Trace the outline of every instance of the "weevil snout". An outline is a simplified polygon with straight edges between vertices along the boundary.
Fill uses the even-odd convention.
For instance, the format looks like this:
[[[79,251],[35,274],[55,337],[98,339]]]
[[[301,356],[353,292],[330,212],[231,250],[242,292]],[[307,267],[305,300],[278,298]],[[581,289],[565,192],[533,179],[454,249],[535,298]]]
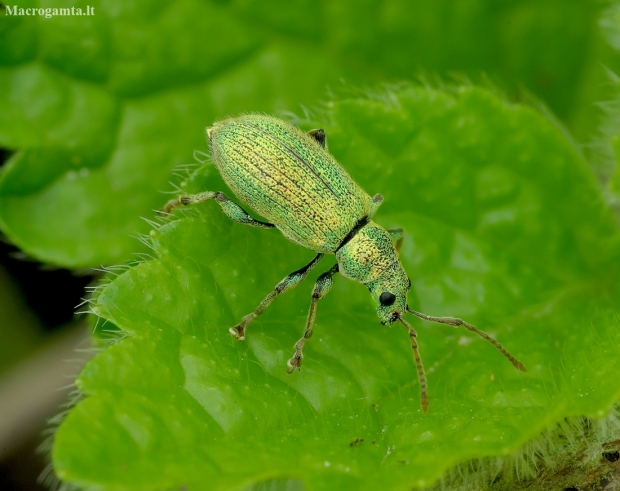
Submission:
[[[381,312],[379,307],[377,311],[379,317],[382,325],[387,325],[389,326],[401,319],[404,314],[404,312],[395,311],[393,310],[386,312]]]
[[[407,304],[407,292],[405,290],[396,294],[392,294],[394,297],[392,304],[381,304],[381,296],[378,297],[377,313],[382,325],[391,325],[405,315]]]

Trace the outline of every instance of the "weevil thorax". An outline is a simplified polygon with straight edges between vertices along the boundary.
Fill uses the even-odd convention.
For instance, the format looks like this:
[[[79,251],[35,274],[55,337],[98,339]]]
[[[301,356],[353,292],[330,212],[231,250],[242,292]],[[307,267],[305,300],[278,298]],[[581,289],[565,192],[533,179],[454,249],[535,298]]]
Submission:
[[[369,223],[362,228],[343,246],[336,253],[340,273],[346,277],[364,284],[369,290],[377,305],[377,312],[382,324],[391,324],[405,314],[407,303],[407,293],[410,287],[410,283],[407,274],[402,266],[390,235],[387,230],[370,220]]]

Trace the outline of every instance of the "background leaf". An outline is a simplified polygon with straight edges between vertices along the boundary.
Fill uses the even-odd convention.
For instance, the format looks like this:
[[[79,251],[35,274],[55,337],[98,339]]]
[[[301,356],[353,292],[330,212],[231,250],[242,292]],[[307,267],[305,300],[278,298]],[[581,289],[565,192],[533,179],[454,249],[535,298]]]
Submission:
[[[149,229],[140,219],[166,201],[158,192],[167,189],[171,168],[189,162],[193,150],[204,146],[203,128],[226,115],[252,111],[297,111],[301,105],[317,105],[330,89],[350,92],[349,87],[410,79],[422,73],[444,76],[455,72],[478,80],[483,72],[515,98],[522,97],[524,87],[546,102],[581,140],[589,138],[596,123],[596,109],[592,103],[603,98],[604,68],[620,66],[596,28],[602,4],[596,1],[566,2],[559,0],[500,2],[493,0],[426,1],[420,0],[305,2],[237,0],[231,1],[182,0],[162,6],[151,2],[26,0],[18,6],[50,8],[95,6],[94,17],[0,17],[0,146],[15,152],[0,177],[0,227],[14,244],[41,261],[75,269],[124,262],[137,247],[132,237]]]
[[[385,227],[402,226],[406,232],[401,257],[413,283],[408,303],[426,313],[464,317],[492,334],[528,366],[528,373],[517,372],[495,349],[468,333],[415,321],[430,382],[430,413],[421,414],[416,372],[405,330],[380,326],[365,287],[337,277],[331,295],[321,302],[314,336],[307,345],[302,372],[286,375],[285,364],[302,329],[309,302],[310,283],[334,262],[327,258],[305,284],[279,299],[249,327],[246,342],[237,342],[226,330],[254,308],[282,277],[309,261],[313,254],[288,242],[274,230],[257,230],[230,222],[213,203],[205,203],[150,233],[155,257],[132,268],[104,287],[92,305],[94,312],[130,335],[93,358],[76,381],[87,397],[74,408],[58,431],[53,455],[56,472],[63,480],[84,486],[131,490],[187,486],[192,489],[231,489],[272,477],[302,479],[306,490],[404,489],[431,484],[450,466],[471,458],[510,453],[547,427],[571,415],[603,416],[620,394],[617,378],[620,338],[617,315],[619,234],[615,223],[582,156],[559,128],[531,108],[511,105],[484,90],[471,87],[450,91],[410,87],[335,103],[321,116],[332,152],[369,193],[382,192],[386,199],[376,219]],[[223,189],[214,166],[200,167],[186,183],[188,191]],[[361,444],[349,446],[357,438],[365,438]]]

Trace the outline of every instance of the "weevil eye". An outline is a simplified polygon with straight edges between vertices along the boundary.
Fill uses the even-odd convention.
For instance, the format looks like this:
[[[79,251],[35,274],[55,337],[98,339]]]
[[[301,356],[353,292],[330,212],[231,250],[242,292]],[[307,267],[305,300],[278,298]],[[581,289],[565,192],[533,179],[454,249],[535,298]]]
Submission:
[[[380,296],[379,300],[380,300],[381,305],[385,306],[389,306],[393,305],[396,299],[395,295],[389,292],[383,292]]]

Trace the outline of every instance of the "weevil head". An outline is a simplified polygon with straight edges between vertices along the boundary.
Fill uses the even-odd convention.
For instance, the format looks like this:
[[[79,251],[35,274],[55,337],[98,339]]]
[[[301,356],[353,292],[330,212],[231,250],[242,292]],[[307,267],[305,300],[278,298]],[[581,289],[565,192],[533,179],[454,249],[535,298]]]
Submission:
[[[385,325],[391,325],[399,319],[403,317],[407,308],[407,295],[411,285],[410,281],[399,261],[394,267],[389,270],[386,275],[366,285],[377,305],[377,313],[382,324]]]

